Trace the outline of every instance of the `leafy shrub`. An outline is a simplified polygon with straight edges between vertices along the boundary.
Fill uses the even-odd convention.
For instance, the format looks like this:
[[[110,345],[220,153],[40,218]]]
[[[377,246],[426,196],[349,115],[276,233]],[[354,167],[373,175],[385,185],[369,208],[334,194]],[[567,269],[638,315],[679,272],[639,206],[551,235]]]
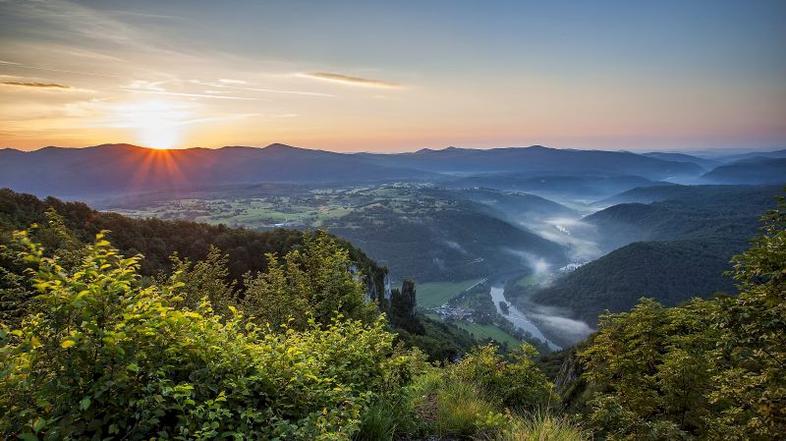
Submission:
[[[321,324],[330,323],[339,312],[348,318],[371,322],[378,316],[378,308],[372,303],[366,302],[364,283],[352,274],[353,265],[348,251],[326,233],[320,231],[304,237],[303,250],[291,250],[281,260],[275,254],[268,254],[268,270],[255,276],[247,275],[244,282],[246,288],[242,305],[243,309],[262,323],[269,324],[276,328],[284,326],[301,329],[312,319]]]
[[[139,274],[140,257],[123,258],[101,235],[85,251],[83,262],[71,271],[61,266],[57,258],[48,257],[25,233],[16,233],[15,240],[27,250],[19,256],[31,266],[38,295],[19,328],[13,330],[4,325],[0,337],[0,432],[6,438],[21,436],[31,439],[97,439],[126,434],[128,439],[212,439],[216,438],[349,439],[359,426],[362,413],[378,394],[390,394],[411,377],[411,355],[393,351],[393,337],[382,318],[369,324],[337,317],[322,326],[311,321],[302,332],[286,329],[280,333],[268,332],[248,321],[232,306],[228,318],[215,314],[206,300],[193,309],[172,306],[181,303],[182,283],[142,285]]]
[[[507,360],[498,353],[496,346],[491,345],[475,348],[460,361],[449,369],[449,375],[453,376],[459,381],[477,386],[479,390],[487,399],[506,407],[527,410],[539,409],[547,405],[552,394],[553,386],[536,365],[534,358],[539,353],[530,345],[525,343],[511,354],[512,360]]]
[[[531,346],[525,344],[510,360],[502,357],[495,346],[489,345],[471,351],[458,363],[439,369],[435,368],[417,378],[408,390],[412,400],[415,417],[420,421],[419,433],[446,436],[479,437],[495,437],[510,429],[517,420],[519,411],[527,409],[539,409],[546,406],[551,395],[552,385],[535,365],[532,359],[536,352]]]

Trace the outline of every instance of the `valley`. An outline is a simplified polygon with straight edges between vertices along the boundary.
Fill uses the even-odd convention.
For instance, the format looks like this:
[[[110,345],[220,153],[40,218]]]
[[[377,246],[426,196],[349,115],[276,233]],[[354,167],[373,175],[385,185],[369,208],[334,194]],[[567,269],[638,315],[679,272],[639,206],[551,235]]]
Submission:
[[[399,286],[404,279],[416,282],[418,312],[454,324],[481,339],[488,338],[504,344],[527,339],[546,351],[571,346],[589,336],[603,310],[621,311],[631,307],[641,296],[651,296],[673,305],[695,296],[707,297],[717,292],[734,292],[731,283],[721,275],[728,267],[728,258],[740,251],[755,232],[758,216],[771,207],[779,185],[739,185],[739,177],[725,185],[703,185],[702,175],[725,166],[737,167],[768,156],[703,158],[684,154],[635,154],[627,152],[563,150],[540,147],[479,150],[452,148],[403,154],[345,154],[296,148],[278,144],[261,149],[233,147],[214,151],[190,150],[173,153],[184,166],[182,181],[128,191],[78,192],[95,207],[139,219],[185,220],[258,231],[323,229],[350,242],[387,270],[389,286]],[[82,154],[133,163],[138,152],[134,146],[98,146]],[[227,157],[220,169],[210,171],[198,186],[187,175],[200,172],[202,157]],[[339,183],[341,177],[348,165],[340,157],[370,172]],[[163,166],[154,166],[145,172],[164,178]],[[278,175],[275,163],[291,171],[288,180]],[[782,152],[772,152],[773,168]],[[59,192],[63,187],[49,186],[46,191]],[[253,174],[257,182],[244,183]],[[18,165],[24,155],[13,156]],[[254,171],[252,163],[264,164]]]
[[[418,287],[418,307],[422,312],[456,324],[479,338],[490,338],[504,344],[526,338],[552,351],[561,347],[545,337],[537,324],[529,319],[529,310],[522,312],[512,305],[510,314],[501,313],[498,306],[507,274],[525,274],[545,282],[567,267],[577,265],[596,256],[598,251],[587,234],[592,232],[580,223],[580,211],[535,195],[487,188],[449,189],[432,184],[396,183],[391,184],[344,186],[277,186],[269,192],[240,187],[175,199],[156,200],[156,195],[145,195],[145,201],[131,203],[107,200],[103,202],[105,209],[136,218],[179,219],[266,231],[281,228],[324,229],[350,241],[387,268],[393,285],[398,286],[404,278],[414,280]],[[547,332],[568,345],[583,338],[592,330],[586,326],[584,334],[560,337],[560,329],[551,326]]]

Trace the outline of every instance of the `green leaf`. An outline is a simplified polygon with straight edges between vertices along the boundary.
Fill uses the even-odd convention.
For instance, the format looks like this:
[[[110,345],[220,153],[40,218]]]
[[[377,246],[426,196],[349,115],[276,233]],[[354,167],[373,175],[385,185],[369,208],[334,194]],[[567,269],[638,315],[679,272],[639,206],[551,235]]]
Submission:
[[[35,433],[37,433],[41,431],[46,425],[46,420],[43,418],[39,417],[34,421],[33,425],[33,429]]]
[[[79,404],[81,410],[86,410],[90,407],[91,403],[91,399],[90,397],[86,397],[82,399]]]

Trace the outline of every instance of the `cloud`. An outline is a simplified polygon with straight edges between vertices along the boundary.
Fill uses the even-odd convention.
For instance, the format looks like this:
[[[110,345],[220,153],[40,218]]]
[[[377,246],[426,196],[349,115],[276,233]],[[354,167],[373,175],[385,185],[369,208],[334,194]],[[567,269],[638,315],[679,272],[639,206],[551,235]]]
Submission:
[[[327,81],[335,82],[348,85],[364,87],[387,88],[398,88],[402,86],[396,83],[373,79],[365,78],[330,72],[315,72],[311,73],[300,74],[304,77]]]
[[[35,70],[48,72],[80,75],[110,78],[122,78],[121,76],[84,71],[77,71],[61,69],[57,69],[23,64],[22,63],[0,60],[0,66],[10,66],[14,68]]]
[[[258,98],[237,96],[219,95],[198,93],[175,92],[163,90],[151,90],[128,88],[121,88],[123,90],[135,93],[139,93],[156,95],[171,96],[194,98],[205,98],[223,100],[254,101],[258,101]]]
[[[9,86],[26,87],[33,88],[56,89],[71,89],[71,86],[63,84],[57,83],[51,83],[28,81],[2,81],[0,84]]]
[[[194,79],[189,81],[190,83],[205,86],[222,89],[228,89],[240,91],[247,91],[274,94],[296,95],[320,97],[334,97],[335,95],[319,92],[295,90],[279,89],[252,87],[234,85],[240,83],[233,83],[229,84],[226,80],[219,80],[219,82],[206,82]]]

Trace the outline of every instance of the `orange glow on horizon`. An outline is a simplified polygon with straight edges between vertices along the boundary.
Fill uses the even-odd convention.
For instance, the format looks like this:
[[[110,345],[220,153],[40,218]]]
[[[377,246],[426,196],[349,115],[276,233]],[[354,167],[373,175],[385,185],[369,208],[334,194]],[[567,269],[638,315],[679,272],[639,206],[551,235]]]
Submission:
[[[179,147],[183,139],[183,127],[189,115],[182,105],[173,102],[160,100],[149,100],[119,104],[112,110],[111,124],[115,126],[130,129],[134,137],[134,142],[147,147],[164,150]]]

